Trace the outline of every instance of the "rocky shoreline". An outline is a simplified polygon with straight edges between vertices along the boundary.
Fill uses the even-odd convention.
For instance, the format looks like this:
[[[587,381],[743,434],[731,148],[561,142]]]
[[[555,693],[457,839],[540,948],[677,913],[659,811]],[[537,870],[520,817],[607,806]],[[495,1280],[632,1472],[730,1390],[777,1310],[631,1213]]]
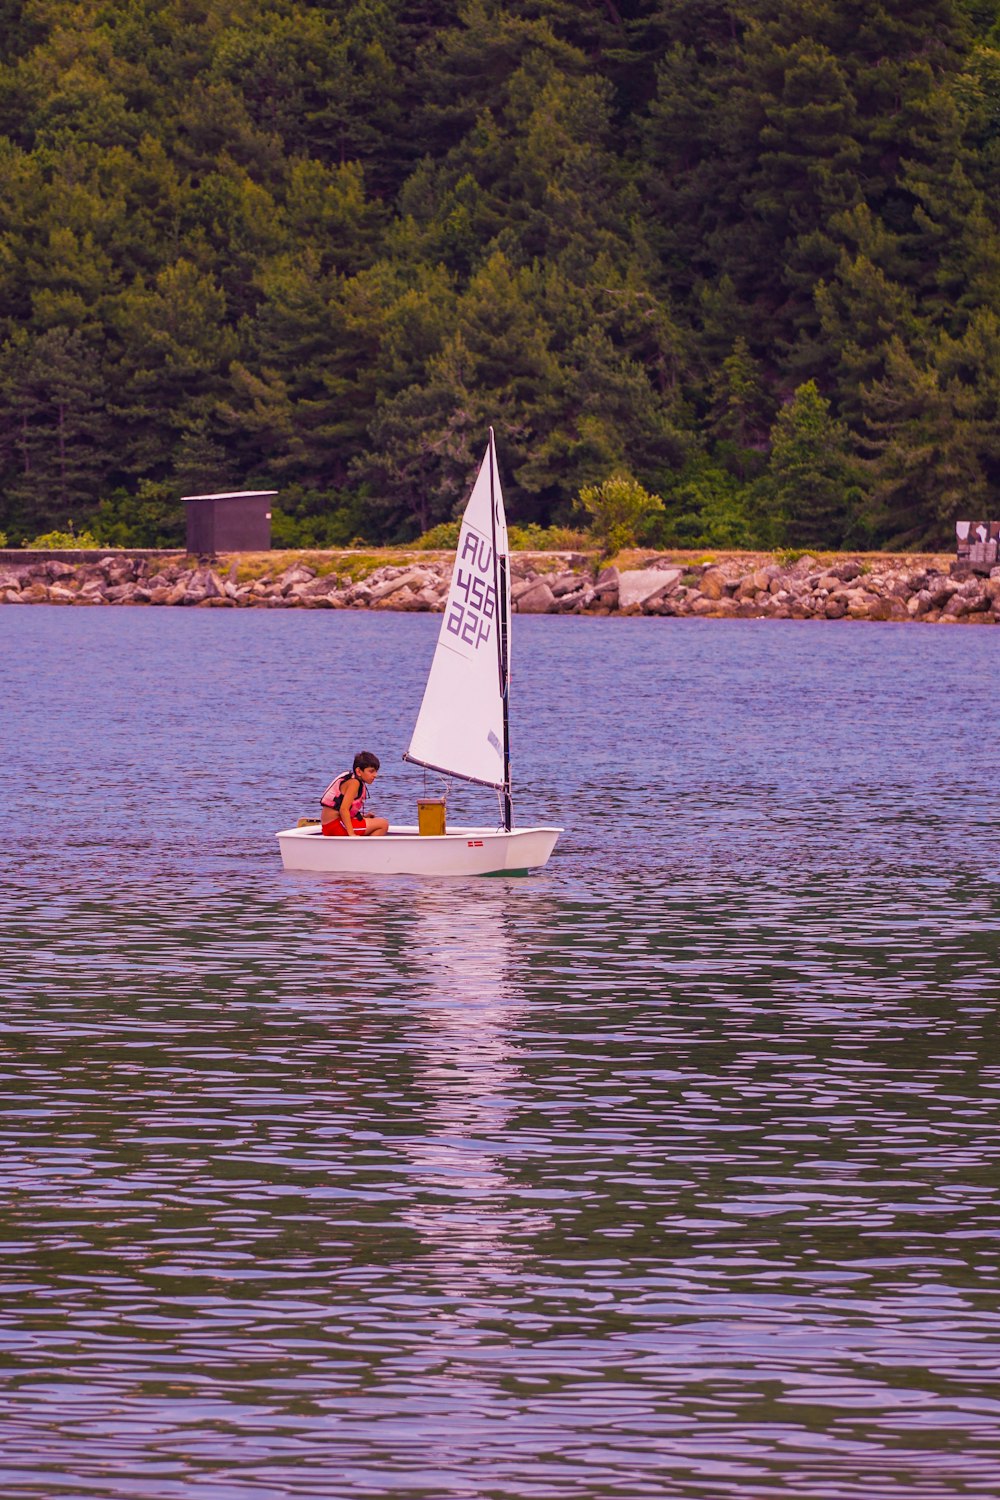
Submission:
[[[513,611],[524,614],[644,615],[666,617],[817,619],[992,624],[1000,621],[1000,567],[986,575],[941,557],[839,557],[827,563],[807,555],[785,563],[763,554],[735,554],[712,560],[688,561],[671,555],[627,557],[598,570],[593,557],[580,553],[514,554],[511,561]],[[0,561],[0,603],[93,606],[151,606],[365,609],[399,611],[443,611],[454,556],[413,553],[390,564],[349,554],[266,555],[200,559],[165,553],[46,556],[7,553]]]

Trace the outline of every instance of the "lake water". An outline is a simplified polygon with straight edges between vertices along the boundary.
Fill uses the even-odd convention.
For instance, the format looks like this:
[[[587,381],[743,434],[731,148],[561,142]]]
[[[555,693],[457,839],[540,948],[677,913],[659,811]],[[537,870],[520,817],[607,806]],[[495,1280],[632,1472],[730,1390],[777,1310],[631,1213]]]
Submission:
[[[382,755],[375,810],[411,822],[424,776],[401,762],[440,621],[433,617],[290,611],[74,610],[0,609],[3,691],[0,1073],[0,1492],[6,1500],[52,1496],[126,1500],[333,1500],[402,1495],[429,1500],[886,1500],[1000,1494],[1000,1052],[997,1033],[1000,866],[996,692],[1000,631],[879,624],[551,618],[515,620],[513,759],[518,819],[566,825],[552,862],[536,876],[463,882],[343,881],[283,874],[273,831],[296,820],[359,747]],[[493,794],[454,787],[453,819],[492,819]]]

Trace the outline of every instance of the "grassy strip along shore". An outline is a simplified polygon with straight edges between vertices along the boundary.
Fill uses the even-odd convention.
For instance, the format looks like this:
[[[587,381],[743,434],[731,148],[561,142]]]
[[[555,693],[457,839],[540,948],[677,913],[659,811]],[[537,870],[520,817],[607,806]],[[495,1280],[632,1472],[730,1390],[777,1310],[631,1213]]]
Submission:
[[[828,554],[796,556],[753,553],[657,553],[629,551],[604,566],[595,555],[581,552],[512,554],[513,610],[523,614],[619,614],[716,618],[851,619],[990,624],[1000,622],[1000,567],[985,576],[942,554]],[[43,603],[84,606],[135,605],[231,608],[359,608],[404,611],[442,611],[454,561],[453,554],[388,550],[238,554],[198,559],[174,553],[61,555],[6,554],[0,558],[0,604]]]

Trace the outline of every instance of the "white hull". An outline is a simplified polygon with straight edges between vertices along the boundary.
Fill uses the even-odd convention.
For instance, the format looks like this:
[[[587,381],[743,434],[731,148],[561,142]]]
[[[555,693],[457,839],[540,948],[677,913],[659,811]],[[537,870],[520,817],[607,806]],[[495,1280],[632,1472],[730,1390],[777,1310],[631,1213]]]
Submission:
[[[521,872],[546,865],[562,830],[548,826],[507,831],[480,827],[455,828],[440,836],[420,836],[415,826],[391,826],[386,836],[350,838],[323,836],[317,826],[285,829],[277,834],[284,870],[330,874],[394,875],[409,874],[437,877],[485,875],[507,872]]]

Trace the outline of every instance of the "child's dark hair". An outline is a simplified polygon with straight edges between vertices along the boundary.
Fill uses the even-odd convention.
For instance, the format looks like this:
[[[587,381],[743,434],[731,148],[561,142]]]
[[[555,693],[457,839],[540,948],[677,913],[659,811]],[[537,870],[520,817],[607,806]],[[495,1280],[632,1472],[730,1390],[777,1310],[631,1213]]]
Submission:
[[[380,765],[379,758],[372,752],[368,751],[362,751],[355,755],[352,770],[362,770],[371,768],[379,771]]]

